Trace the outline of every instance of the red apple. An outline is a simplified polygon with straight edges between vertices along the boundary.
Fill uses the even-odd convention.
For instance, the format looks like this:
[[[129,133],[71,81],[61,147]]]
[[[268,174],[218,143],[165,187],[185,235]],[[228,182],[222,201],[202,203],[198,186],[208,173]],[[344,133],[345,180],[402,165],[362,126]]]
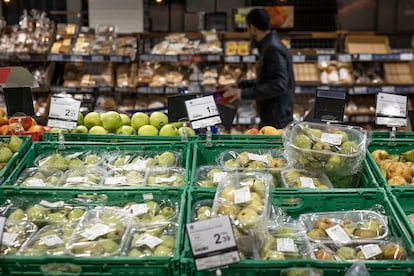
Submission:
[[[244,132],[244,134],[254,135],[259,134],[259,130],[256,128],[252,128]]]
[[[4,109],[0,108],[0,117],[6,117],[6,111]]]
[[[44,133],[45,131],[45,127],[44,127],[40,125],[34,125],[32,126],[26,131],[31,132]]]
[[[9,124],[14,123],[20,122],[19,121],[20,118],[21,120],[21,124],[24,129],[24,130],[28,130],[31,126],[33,126],[35,122],[33,118],[29,116],[24,116],[26,117],[13,117],[9,118]]]
[[[0,126],[0,134],[3,135],[7,135],[9,125],[4,125]]]
[[[5,125],[9,124],[8,123],[8,118],[5,116],[1,117],[3,116],[0,116],[0,126]]]

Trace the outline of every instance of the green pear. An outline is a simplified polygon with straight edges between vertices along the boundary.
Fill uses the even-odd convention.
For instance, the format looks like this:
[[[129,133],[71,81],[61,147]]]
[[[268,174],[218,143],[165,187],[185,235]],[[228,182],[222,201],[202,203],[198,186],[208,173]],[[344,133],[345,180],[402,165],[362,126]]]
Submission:
[[[146,202],[148,212],[147,210],[147,214],[148,213],[154,216],[158,215],[160,211],[160,206],[157,202],[153,201],[150,201]]]
[[[199,220],[203,220],[211,218],[212,214],[211,215],[212,210],[211,207],[207,206],[202,206],[198,208],[196,212],[197,214],[197,219]]]
[[[85,157],[85,161],[86,165],[95,165],[99,163],[101,159],[98,155],[94,154],[90,154]]]
[[[44,207],[40,205],[35,205],[26,210],[26,212],[28,220],[43,220],[46,218],[49,211]]]
[[[10,160],[13,155],[12,149],[11,151],[8,147],[4,146],[0,146],[0,163],[6,163]]]
[[[143,256],[143,252],[135,248],[131,249],[128,253],[128,257],[141,257]]]
[[[83,166],[83,161],[78,158],[73,158],[69,160],[68,167],[70,169],[75,169]]]
[[[246,227],[250,227],[255,225],[257,221],[254,220],[260,215],[256,212],[256,211],[250,208],[244,208],[237,214],[237,218],[242,226]]]
[[[79,219],[83,216],[84,212],[84,210],[80,208],[75,208],[69,212],[68,217],[69,220],[75,220]]]
[[[9,148],[13,153],[18,151],[21,146],[23,143],[23,139],[15,135],[11,135],[8,145]]]
[[[237,161],[233,159],[228,159],[230,160],[226,160],[224,164],[225,167],[232,168],[240,168],[240,165],[238,161],[237,163]]]
[[[67,220],[65,215],[60,213],[51,213],[47,215],[47,220],[53,223],[61,223],[66,221]]]
[[[347,141],[343,143],[342,142],[340,152],[346,154],[354,154],[359,152],[359,148],[357,144],[355,142],[351,141]]]
[[[283,253],[273,250],[271,250],[267,252],[266,253],[263,259],[268,260],[284,260],[286,259]]]
[[[207,178],[212,181],[214,180],[214,176],[216,173],[220,173],[224,171],[223,170],[218,168],[214,168],[210,170],[209,170],[207,174]]]
[[[209,180],[201,180],[197,182],[198,186],[200,187],[207,188],[211,188],[216,187],[215,183],[211,180],[207,179]]]
[[[100,246],[102,246],[105,253],[111,254],[118,250],[119,248],[119,244],[113,240],[109,239],[105,239],[107,240],[100,240],[99,242]]]
[[[8,217],[8,220],[15,220],[17,221],[22,220],[25,216],[25,214],[23,210],[19,208],[18,208],[12,212]]]
[[[160,212],[160,214],[166,217],[167,218],[168,218],[174,215],[175,213],[174,209],[172,207],[168,206],[167,206],[163,208],[162,208]]]
[[[165,246],[161,244],[154,249],[154,256],[162,257],[165,256],[171,256],[173,255],[173,251],[172,248]]]
[[[170,167],[175,165],[176,161],[176,159],[174,153],[168,151],[163,153],[157,157],[158,165],[164,167]]]
[[[306,149],[310,149],[312,145],[312,141],[307,135],[303,134],[299,134],[293,138],[292,144],[296,146],[297,147]]]
[[[332,133],[334,134],[343,136],[341,138],[341,142],[342,144],[348,141],[349,140],[348,135],[345,131],[339,130],[337,130]]]
[[[174,237],[167,235],[162,235],[159,237],[162,241],[163,240],[160,245],[164,245],[165,246],[173,249],[175,245],[175,241]]]
[[[241,167],[246,167],[250,161],[249,154],[248,152],[241,152],[236,158],[236,160]]]

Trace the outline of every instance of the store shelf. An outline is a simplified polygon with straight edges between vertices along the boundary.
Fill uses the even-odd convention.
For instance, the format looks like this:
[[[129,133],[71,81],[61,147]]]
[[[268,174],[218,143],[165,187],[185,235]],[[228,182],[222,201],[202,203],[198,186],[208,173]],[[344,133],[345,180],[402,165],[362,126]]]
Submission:
[[[314,93],[318,90],[326,90],[345,91],[349,91],[350,87],[351,86],[335,85],[296,85],[295,89],[295,93],[298,94],[310,94]]]
[[[83,55],[63,54],[51,54],[47,55],[47,61],[69,62],[104,62],[125,63],[129,63],[133,61],[130,56],[105,55]]]
[[[391,86],[387,85],[384,85],[380,86],[355,86],[350,89],[349,94],[352,95],[363,95],[376,94],[380,92],[388,93],[405,94],[409,94],[414,93],[414,85],[393,85]]]
[[[292,61],[297,63],[306,62],[312,62],[319,61],[317,62],[330,61],[348,62],[357,61],[384,61],[382,62],[389,61],[414,61],[414,52],[401,52],[403,53],[379,54],[326,54],[308,55],[296,54],[292,55]]]

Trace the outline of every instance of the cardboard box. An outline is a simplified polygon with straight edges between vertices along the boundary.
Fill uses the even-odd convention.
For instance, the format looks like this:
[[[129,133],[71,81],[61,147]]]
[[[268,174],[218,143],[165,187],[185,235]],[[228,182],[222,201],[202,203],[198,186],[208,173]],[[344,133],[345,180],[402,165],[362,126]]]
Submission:
[[[414,66],[412,62],[390,62],[388,63],[384,63],[384,75],[386,83],[391,84],[412,84],[414,81]]]
[[[294,63],[293,66],[294,73],[297,84],[319,84],[320,82],[320,72],[316,63],[313,63],[310,62],[306,63]]]
[[[348,53],[353,54],[389,54],[391,51],[389,43],[387,36],[365,35],[348,35],[345,40],[345,46]]]

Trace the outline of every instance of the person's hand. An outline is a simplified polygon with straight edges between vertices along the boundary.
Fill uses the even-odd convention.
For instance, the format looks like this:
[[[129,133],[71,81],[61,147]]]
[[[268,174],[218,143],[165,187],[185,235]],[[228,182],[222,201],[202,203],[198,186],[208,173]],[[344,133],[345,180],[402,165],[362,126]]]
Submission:
[[[231,97],[229,101],[229,103],[232,103],[241,99],[241,89],[239,89],[233,86],[227,86],[229,87],[225,87],[223,95],[224,98]]]

